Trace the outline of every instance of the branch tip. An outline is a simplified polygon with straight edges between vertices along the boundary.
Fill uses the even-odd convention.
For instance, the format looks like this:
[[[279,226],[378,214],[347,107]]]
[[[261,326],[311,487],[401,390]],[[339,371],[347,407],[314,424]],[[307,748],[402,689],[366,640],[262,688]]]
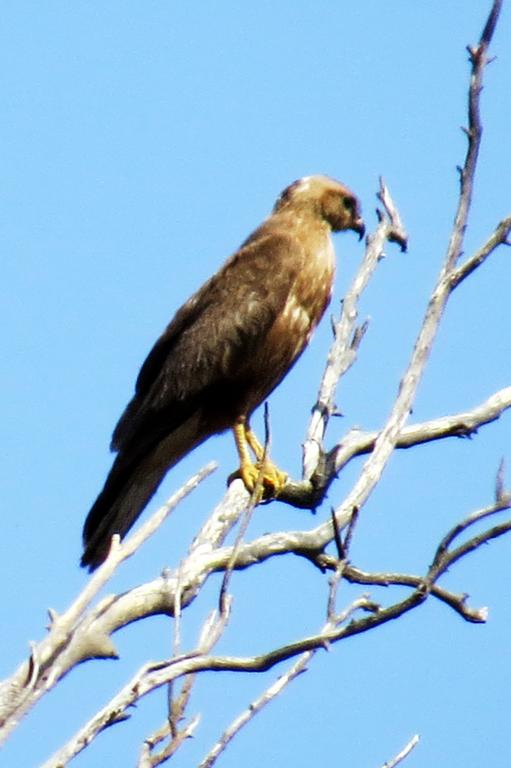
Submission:
[[[346,557],[346,553],[343,540],[342,539],[340,529],[335,512],[335,510],[332,506],[330,511],[333,528],[334,536],[334,540],[336,545],[338,557],[338,561],[343,561]]]
[[[495,499],[496,503],[500,502],[504,499],[505,495],[505,460],[502,456],[496,475],[495,486]]]
[[[48,624],[47,629],[51,629],[58,623],[60,618],[60,614],[54,609],[50,607],[50,608],[47,609],[48,616],[50,621],[49,626]]]
[[[404,227],[397,208],[381,175],[379,181],[379,189],[377,193],[377,197],[383,205],[390,222],[390,228],[387,234],[387,241],[394,242],[401,246],[401,252],[407,252],[408,236]]]

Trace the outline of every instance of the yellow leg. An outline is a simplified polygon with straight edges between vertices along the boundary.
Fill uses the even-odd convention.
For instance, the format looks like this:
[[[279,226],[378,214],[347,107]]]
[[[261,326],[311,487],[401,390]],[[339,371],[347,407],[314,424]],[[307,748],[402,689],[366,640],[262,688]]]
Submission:
[[[245,435],[246,441],[253,452],[257,460],[260,461],[264,458],[264,447],[259,441],[256,435],[251,429],[249,424],[245,424]]]
[[[250,428],[245,419],[240,419],[233,427],[234,437],[240,461],[240,469],[229,478],[241,477],[248,491],[252,493],[260,477],[262,494],[261,498],[268,499],[277,497],[287,482],[287,475],[276,467],[264,454],[264,448]],[[256,459],[255,464],[251,459],[249,448],[253,451]]]
[[[239,457],[241,467],[250,465],[252,462],[248,448],[250,444],[247,438],[246,425],[244,421],[239,421],[235,423],[233,429],[235,442]]]

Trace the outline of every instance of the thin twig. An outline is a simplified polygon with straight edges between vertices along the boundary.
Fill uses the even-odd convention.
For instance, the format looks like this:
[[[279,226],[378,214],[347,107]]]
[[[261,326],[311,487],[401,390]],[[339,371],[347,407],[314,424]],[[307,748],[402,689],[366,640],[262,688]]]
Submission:
[[[456,287],[476,269],[501,245],[510,245],[508,240],[511,229],[511,216],[508,216],[500,222],[496,229],[482,247],[463,263],[453,271],[450,279],[453,287]]]
[[[420,738],[418,734],[415,734],[400,752],[392,759],[384,764],[382,768],[393,768],[405,759],[416,746],[419,742]]]
[[[502,458],[499,464],[496,476],[495,485],[495,499],[497,503],[504,498],[505,494],[505,460],[506,459]]]
[[[437,566],[444,561],[445,556],[454,540],[471,526],[488,517],[505,510],[511,508],[511,493],[507,492],[502,492],[498,500],[493,504],[477,511],[473,513],[456,525],[444,536],[437,549],[433,562],[433,566]]]
[[[153,752],[155,745],[167,737],[168,733],[158,732],[144,741],[138,763],[137,768],[153,768],[162,764],[170,759],[182,745],[184,741],[192,737],[200,721],[200,715],[195,715],[176,735],[169,744],[157,753]]]

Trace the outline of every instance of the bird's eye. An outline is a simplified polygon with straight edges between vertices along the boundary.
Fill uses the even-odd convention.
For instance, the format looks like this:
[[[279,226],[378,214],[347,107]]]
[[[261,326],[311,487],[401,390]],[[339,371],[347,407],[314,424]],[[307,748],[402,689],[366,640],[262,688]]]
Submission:
[[[344,197],[342,202],[343,202],[344,207],[348,212],[352,212],[354,209],[355,205],[355,201],[353,197]]]

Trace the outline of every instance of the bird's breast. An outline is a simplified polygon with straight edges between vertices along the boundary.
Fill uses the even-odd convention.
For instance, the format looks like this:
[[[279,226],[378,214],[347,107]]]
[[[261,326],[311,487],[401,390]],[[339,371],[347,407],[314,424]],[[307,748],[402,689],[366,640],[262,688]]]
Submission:
[[[335,254],[330,235],[325,233],[323,237],[315,242],[313,247],[309,249],[302,269],[298,275],[287,302],[285,312],[288,311],[291,324],[296,324],[296,330],[302,332],[307,325],[308,330],[307,343],[314,329],[320,320],[331,299],[335,267]]]
[[[326,236],[318,248],[317,242],[315,248],[307,251],[302,268],[291,286],[283,309],[276,319],[260,348],[258,361],[268,377],[268,390],[277,384],[297,359],[307,345],[331,298],[335,264],[335,256],[330,237]]]

